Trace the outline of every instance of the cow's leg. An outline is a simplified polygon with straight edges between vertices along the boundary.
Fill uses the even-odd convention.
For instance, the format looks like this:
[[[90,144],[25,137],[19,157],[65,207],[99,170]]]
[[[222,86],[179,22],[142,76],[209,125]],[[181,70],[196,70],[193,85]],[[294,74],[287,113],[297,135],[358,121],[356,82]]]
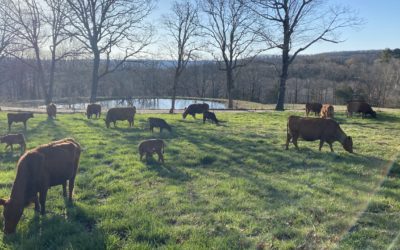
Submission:
[[[40,208],[38,195],[36,193],[33,202],[34,200],[34,208],[35,212],[40,212]]]
[[[25,131],[27,129],[26,122],[26,121],[23,122],[24,126]]]
[[[162,133],[163,128],[161,126],[160,129],[160,133]]]
[[[11,129],[12,120],[11,123],[9,120],[8,125],[8,131],[12,130]]]
[[[140,153],[140,161],[142,161],[143,155],[143,153]]]
[[[153,126],[150,126],[150,130],[153,134],[153,131],[154,133]]]
[[[116,125],[116,121],[113,121],[114,127],[115,129]]]
[[[192,116],[195,120],[196,119],[195,114],[192,114]]]
[[[319,146],[319,150],[320,152],[324,143],[324,141],[322,140],[320,140]]]
[[[297,150],[299,150],[298,143],[297,145],[298,135],[294,135],[293,134],[292,141],[295,146]]]
[[[39,192],[39,199],[41,211],[41,214],[44,215],[46,211],[45,210],[45,205],[47,193],[47,189],[44,189]]]
[[[329,146],[330,146],[331,152],[334,152],[332,145],[333,144],[328,142]]]
[[[6,151],[7,149],[10,145],[11,144],[6,144],[5,149]]]
[[[13,144],[9,144],[11,149],[12,152],[13,150]]]
[[[67,197],[66,185],[67,185],[66,181],[62,184],[63,188],[63,197]]]
[[[158,151],[157,153],[159,158],[159,162],[165,163],[164,162],[163,153],[162,155],[161,151]]]
[[[146,162],[148,162],[150,157],[150,153],[146,153]]]
[[[73,193],[75,178],[76,177],[72,177],[69,181],[69,201],[72,202]]]
[[[287,133],[286,148],[287,151],[289,148],[289,143],[292,137],[290,133]]]

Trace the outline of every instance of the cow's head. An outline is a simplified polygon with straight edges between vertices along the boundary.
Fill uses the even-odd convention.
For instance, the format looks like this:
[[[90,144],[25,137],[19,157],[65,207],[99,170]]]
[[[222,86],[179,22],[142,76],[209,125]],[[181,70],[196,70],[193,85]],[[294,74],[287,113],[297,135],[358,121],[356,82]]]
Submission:
[[[353,143],[352,138],[351,136],[347,136],[342,145],[343,145],[343,148],[347,151],[351,153],[353,153]]]
[[[371,116],[374,118],[378,117],[377,116],[375,111],[371,111]]]
[[[3,230],[5,234],[8,234],[15,233],[17,225],[21,217],[23,212],[23,208],[22,206],[18,206],[10,200],[0,199],[0,205],[4,206],[3,214],[4,218],[4,228]]]
[[[105,122],[107,128],[111,127],[110,126],[110,121],[106,120],[108,119],[103,119]]]

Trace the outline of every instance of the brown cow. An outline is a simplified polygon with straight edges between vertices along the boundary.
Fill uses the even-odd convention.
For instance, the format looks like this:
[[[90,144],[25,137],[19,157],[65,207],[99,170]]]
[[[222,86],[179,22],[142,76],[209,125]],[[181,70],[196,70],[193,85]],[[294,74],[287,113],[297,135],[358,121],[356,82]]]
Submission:
[[[0,138],[0,142],[2,143],[6,143],[6,145],[5,149],[7,149],[9,146],[11,149],[12,152],[13,150],[13,144],[19,144],[21,149],[21,152],[24,152],[26,149],[26,144],[25,140],[24,135],[19,133],[20,134],[8,134],[1,137]]]
[[[363,101],[349,101],[347,105],[347,117],[352,117],[353,113],[354,112],[358,113],[362,113],[362,118],[366,117],[367,114],[371,115],[371,117],[376,118],[376,113],[369,104]]]
[[[58,185],[63,185],[63,196],[67,197],[66,188],[66,184],[69,180],[69,201],[72,201],[72,197],[75,178],[77,172],[81,150],[80,145],[73,139],[68,138],[43,145],[27,152],[21,156],[17,164],[17,174],[12,189],[10,199],[6,200],[0,198],[0,205],[4,205],[4,232],[7,234],[15,232],[18,223],[22,215],[24,208],[34,201],[35,205],[35,212],[40,210],[41,214],[45,214],[45,205],[47,192],[50,187]]]
[[[139,147],[140,160],[142,160],[144,154],[146,154],[146,161],[148,161],[149,157],[152,156],[153,153],[157,153],[159,158],[158,161],[164,163],[164,159],[163,155],[164,151],[165,143],[163,140],[159,139],[150,139],[148,140],[142,141],[139,145],[138,149]]]
[[[99,118],[100,118],[101,114],[101,106],[100,104],[90,103],[92,104],[88,104],[86,114],[88,119],[91,119],[92,115],[96,115],[96,119]]]
[[[324,104],[321,109],[320,116],[320,117],[325,119],[328,118],[332,118],[333,120],[334,116],[334,107],[332,105],[328,104]]]
[[[56,118],[57,108],[55,104],[53,103],[51,103],[47,105],[46,108],[47,113],[49,118],[54,118],[52,119]]]
[[[116,124],[116,121],[119,120],[126,120],[129,122],[129,126],[132,127],[134,123],[134,117],[136,112],[136,108],[134,107],[121,107],[117,108],[112,108],[108,110],[105,121],[107,129],[108,128],[110,127],[110,123],[113,122],[115,128]]]
[[[164,120],[164,119],[151,117],[149,118],[148,119],[151,133],[152,132],[154,131],[154,127],[159,127],[160,129],[160,133],[161,133],[163,129],[167,129],[170,133],[172,130],[172,129],[170,125]]]
[[[319,148],[320,152],[324,142],[328,143],[332,152],[333,152],[332,143],[336,141],[340,142],[345,150],[353,154],[353,145],[352,138],[344,133],[337,122],[333,119],[311,118],[306,118],[295,116],[289,116],[287,124],[287,131],[286,150],[288,150],[289,143],[291,139],[296,148],[299,149],[297,143],[298,138],[301,138],[306,141],[311,141],[320,140]]]
[[[34,117],[32,112],[23,112],[21,113],[9,113],[7,114],[8,122],[8,128],[9,132],[11,130],[11,126],[13,122],[17,123],[18,122],[23,122],[25,131],[26,129],[26,124],[27,120]]]
[[[188,114],[193,116],[191,117],[195,118],[196,113],[200,114],[204,113],[204,112],[209,110],[209,105],[206,103],[202,103],[198,104],[192,104],[190,105],[186,108],[185,109],[182,115],[184,120]]]
[[[308,116],[310,112],[314,112],[315,116],[319,115],[321,111],[322,105],[321,103],[306,103],[306,116]]]

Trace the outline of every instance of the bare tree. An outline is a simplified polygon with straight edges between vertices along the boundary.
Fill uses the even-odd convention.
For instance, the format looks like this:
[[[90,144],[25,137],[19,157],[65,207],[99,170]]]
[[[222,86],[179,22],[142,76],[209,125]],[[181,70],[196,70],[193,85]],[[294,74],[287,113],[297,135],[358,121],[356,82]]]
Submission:
[[[264,37],[269,47],[274,47],[282,50],[282,63],[280,73],[279,92],[276,106],[276,110],[284,110],[285,93],[289,67],[298,54],[302,52],[318,42],[324,42],[337,43],[341,42],[338,32],[344,28],[353,27],[361,24],[361,20],[354,16],[349,9],[341,7],[334,7],[326,5],[328,1],[316,0],[250,0],[249,5],[252,10],[266,21],[266,26],[272,33],[265,34]]]
[[[185,69],[189,60],[193,59],[193,52],[197,50],[199,46],[195,39],[199,36],[199,29],[198,8],[188,0],[184,0],[180,2],[174,1],[172,8],[172,12],[170,16],[164,18],[164,24],[169,36],[173,39],[173,47],[170,49],[172,58],[174,58],[175,67],[172,91],[172,97],[170,113],[174,113],[176,95],[180,77],[182,73]]]
[[[83,45],[85,49],[93,55],[93,63],[92,80],[90,101],[95,103],[97,96],[98,84],[100,79],[106,75],[115,71],[128,59],[134,55],[140,52],[149,44],[152,33],[150,26],[146,26],[143,22],[144,18],[148,16],[153,7],[152,0],[67,0],[70,7],[71,20],[71,24],[74,28],[73,32],[75,36]],[[117,62],[112,62],[110,58],[113,51],[114,54],[123,53],[122,59]],[[101,56],[105,56],[105,65],[103,69],[100,68]]]
[[[36,1],[37,0],[22,0],[18,1],[12,0],[4,0],[1,5],[2,11],[12,25],[8,27],[14,34],[16,39],[14,42],[14,46],[13,51],[8,53],[21,60],[33,53],[35,64],[31,64],[26,61],[25,62],[31,66],[34,67],[38,75],[38,80],[47,104],[48,94],[46,88],[45,76],[41,53],[41,49],[46,41],[46,37],[44,33],[43,24],[41,17],[43,11]]]
[[[229,102],[228,107],[233,109],[233,100],[232,91],[234,87],[235,75],[237,69],[246,65],[258,53],[251,48],[257,41],[257,32],[254,32],[256,21],[253,14],[247,9],[243,1],[237,0],[201,0],[202,8],[207,17],[207,22],[202,26],[206,33],[210,37],[209,45],[218,51],[212,55],[218,61],[220,69],[226,72],[227,95]]]
[[[11,24],[9,19],[5,13],[2,12],[5,10],[0,9],[0,60],[3,59],[6,54],[6,49],[9,48],[14,36],[13,32],[8,28],[12,25]]]
[[[67,32],[68,22],[69,21],[67,17],[68,13],[68,6],[66,0],[44,0],[47,6],[48,12],[43,13],[43,21],[47,24],[50,31],[50,46],[51,58],[49,74],[48,81],[48,92],[46,102],[46,104],[52,102],[54,93],[54,83],[55,79],[56,63],[61,60],[69,56],[77,54],[79,50],[78,48],[60,48],[67,40],[71,40],[71,35]]]

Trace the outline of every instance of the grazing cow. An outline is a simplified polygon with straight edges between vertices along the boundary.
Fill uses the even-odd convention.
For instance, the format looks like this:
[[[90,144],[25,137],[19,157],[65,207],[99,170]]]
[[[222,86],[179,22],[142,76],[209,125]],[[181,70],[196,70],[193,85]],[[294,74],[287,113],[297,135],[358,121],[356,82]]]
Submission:
[[[9,113],[7,114],[8,122],[8,128],[9,132],[11,130],[11,126],[13,122],[17,123],[19,122],[23,122],[25,131],[26,129],[26,124],[27,120],[34,117],[32,112],[23,112],[21,113]]]
[[[321,103],[306,103],[306,116],[308,116],[310,112],[314,112],[315,116],[318,116],[319,115],[321,111],[322,105]]]
[[[289,143],[291,139],[296,148],[299,149],[297,143],[298,138],[301,138],[306,141],[311,141],[320,140],[319,148],[320,152],[324,142],[328,143],[332,152],[333,152],[332,143],[336,141],[340,142],[345,150],[353,154],[353,145],[352,138],[344,133],[337,122],[332,119],[310,118],[306,118],[295,116],[289,116],[287,124],[287,133],[286,150],[288,149]]]
[[[216,116],[214,112],[205,111],[203,114],[203,125],[208,118],[209,121],[210,119],[212,123],[213,122],[218,125],[219,123],[218,118],[217,120]]]
[[[160,134],[164,128],[171,132],[171,127],[165,120],[160,118],[155,118],[151,117],[149,118],[148,119],[149,123],[151,132],[153,132],[155,126],[160,128]]]
[[[129,127],[132,127],[134,123],[134,117],[136,112],[136,108],[134,107],[121,107],[117,108],[112,108],[108,110],[105,121],[107,129],[108,128],[110,127],[110,123],[113,122],[115,128],[116,124],[116,121],[119,120],[127,120],[129,123]]]
[[[320,116],[320,117],[325,119],[328,118],[332,118],[333,120],[334,116],[334,107],[332,105],[328,104],[324,104],[321,109]]]
[[[9,146],[11,149],[12,152],[13,150],[13,144],[19,144],[20,146],[21,152],[24,152],[26,149],[26,144],[25,140],[24,135],[19,133],[20,134],[8,134],[1,137],[0,138],[0,142],[2,143],[6,143],[5,149],[7,149]]]
[[[182,115],[184,120],[188,114],[192,115],[193,117],[194,118],[195,118],[195,114],[200,114],[204,113],[204,112],[209,110],[209,105],[207,103],[204,103],[200,104],[192,104],[185,108],[183,115]]]
[[[63,140],[58,141],[43,145],[27,152],[21,156],[17,164],[17,174],[12,189],[10,199],[6,200],[0,198],[0,205],[4,205],[4,232],[7,234],[14,233],[17,225],[22,215],[24,208],[34,201],[35,205],[35,211],[40,211],[42,215],[45,214],[45,205],[47,192],[50,187],[58,185],[63,185],[63,196],[67,197],[66,188],[66,184],[69,180],[69,201],[72,201],[72,197],[75,178],[77,172],[81,150],[80,145],[73,139],[68,138]]]
[[[92,104],[88,104],[86,114],[88,119],[91,119],[92,115],[96,115],[96,119],[99,118],[100,118],[101,114],[101,106],[100,104],[90,103]]]
[[[366,117],[366,115],[370,115],[371,117],[376,118],[376,113],[369,104],[363,101],[349,101],[347,105],[347,117],[352,117],[353,113],[362,113],[362,118]]]
[[[47,113],[49,118],[54,118],[52,119],[56,118],[57,108],[55,104],[53,103],[51,103],[47,105],[46,108]]]
[[[139,147],[140,160],[142,160],[144,154],[146,154],[146,161],[148,161],[149,157],[151,157],[153,153],[157,153],[159,158],[158,161],[164,163],[164,158],[163,156],[165,144],[163,140],[159,139],[150,139],[148,140],[142,141],[139,145],[138,149]]]

